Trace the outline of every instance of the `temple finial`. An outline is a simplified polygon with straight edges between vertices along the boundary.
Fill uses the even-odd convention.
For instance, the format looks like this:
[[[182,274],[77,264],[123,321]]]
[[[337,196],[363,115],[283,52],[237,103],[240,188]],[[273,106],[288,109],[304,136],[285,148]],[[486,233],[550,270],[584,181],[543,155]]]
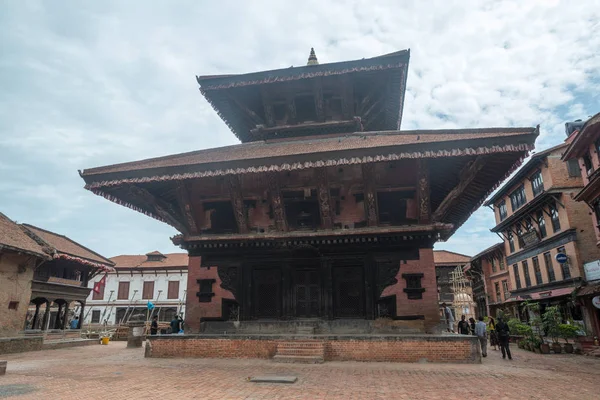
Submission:
[[[308,60],[307,65],[318,65],[319,63],[316,56],[314,49],[315,48],[311,48],[310,54]]]

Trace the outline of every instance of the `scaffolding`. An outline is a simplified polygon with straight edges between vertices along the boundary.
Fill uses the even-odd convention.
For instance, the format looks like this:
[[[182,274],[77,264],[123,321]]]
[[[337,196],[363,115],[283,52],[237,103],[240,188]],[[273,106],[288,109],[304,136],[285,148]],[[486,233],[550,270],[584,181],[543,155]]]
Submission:
[[[475,305],[472,294],[472,289],[469,281],[464,273],[463,268],[459,266],[454,269],[450,274],[450,281],[452,286],[453,296],[454,297],[453,304],[454,313],[457,320],[460,320],[461,316],[464,315],[468,321],[471,318],[475,318]]]

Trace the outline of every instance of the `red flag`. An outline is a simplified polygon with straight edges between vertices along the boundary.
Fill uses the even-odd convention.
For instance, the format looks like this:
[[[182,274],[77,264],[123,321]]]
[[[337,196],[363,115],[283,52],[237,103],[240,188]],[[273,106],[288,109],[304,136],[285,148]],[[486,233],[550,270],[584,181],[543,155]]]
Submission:
[[[94,284],[93,291],[96,293],[100,293],[102,288],[105,286],[106,281],[106,277],[107,275],[105,274],[100,281],[99,281]]]

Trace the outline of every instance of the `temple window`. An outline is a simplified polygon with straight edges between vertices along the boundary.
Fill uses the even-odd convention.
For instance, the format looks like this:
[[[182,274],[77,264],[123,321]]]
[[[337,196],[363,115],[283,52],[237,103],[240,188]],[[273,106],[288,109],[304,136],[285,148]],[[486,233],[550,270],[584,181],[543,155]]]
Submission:
[[[377,192],[377,205],[379,216],[379,223],[383,225],[400,225],[412,223],[417,221],[417,213],[416,202],[414,201],[415,195],[415,191],[396,191],[392,192]]]
[[[206,214],[205,219],[207,225],[203,231],[207,233],[236,233],[238,229],[231,201],[217,201],[213,202],[207,202],[203,204],[204,210]]]
[[[402,278],[406,280],[406,287],[404,291],[407,295],[408,299],[422,299],[422,293],[426,290],[421,286],[421,281],[424,275],[423,273],[408,273],[406,274],[402,274]]]
[[[307,95],[300,95],[295,97],[296,117],[299,123],[307,122],[313,122],[317,121],[317,116],[316,112],[314,96],[311,94]]]
[[[197,282],[199,285],[199,291],[197,295],[199,302],[210,302],[212,298],[215,294],[213,291],[213,285],[216,280],[214,279],[198,279]]]
[[[338,121],[342,119],[342,102],[341,97],[337,97],[332,94],[324,94],[324,98],[325,120],[328,121]]]
[[[288,116],[287,113],[287,105],[285,102],[281,101],[282,102],[274,102],[272,106],[273,108],[273,117],[278,125],[282,125],[287,123]]]
[[[320,213],[316,190],[314,189],[305,189],[307,190],[286,191],[282,193],[287,221],[290,228],[300,230],[316,230],[320,225]]]

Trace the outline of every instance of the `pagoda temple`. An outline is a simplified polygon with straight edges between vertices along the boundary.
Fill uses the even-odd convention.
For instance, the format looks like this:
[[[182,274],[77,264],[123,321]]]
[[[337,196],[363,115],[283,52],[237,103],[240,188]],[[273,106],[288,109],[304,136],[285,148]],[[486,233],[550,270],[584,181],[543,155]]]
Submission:
[[[433,250],[435,242],[448,239],[533,149],[538,127],[440,130],[400,130],[410,54],[407,50],[361,60],[320,64],[312,49],[307,65],[253,73],[196,77],[202,94],[242,144],[83,170],[81,174],[90,192],[169,224],[180,233],[171,239],[190,254],[186,309],[186,332],[215,332],[235,320],[237,327],[265,322],[289,324],[295,321],[316,321],[323,330],[343,325],[345,321],[375,333],[374,320],[419,321],[422,331],[434,332],[440,320]]]

